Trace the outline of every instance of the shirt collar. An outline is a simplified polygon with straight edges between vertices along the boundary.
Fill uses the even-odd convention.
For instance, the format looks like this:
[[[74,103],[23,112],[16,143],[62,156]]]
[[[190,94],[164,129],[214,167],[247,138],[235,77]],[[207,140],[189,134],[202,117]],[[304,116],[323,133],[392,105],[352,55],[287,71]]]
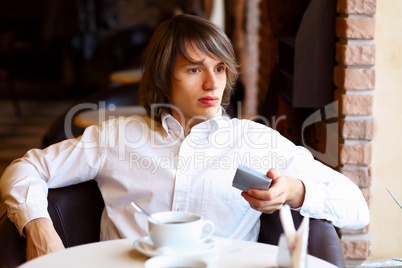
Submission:
[[[220,124],[224,121],[228,120],[229,118],[224,109],[220,107],[217,113],[212,118],[198,124],[193,127],[192,130],[197,130],[197,133],[203,132],[205,134],[209,135],[213,133],[219,129]],[[182,127],[178,121],[169,113],[163,113],[161,119],[163,128],[165,132],[164,135],[164,139],[166,139],[171,131],[175,132],[179,132],[183,133]]]

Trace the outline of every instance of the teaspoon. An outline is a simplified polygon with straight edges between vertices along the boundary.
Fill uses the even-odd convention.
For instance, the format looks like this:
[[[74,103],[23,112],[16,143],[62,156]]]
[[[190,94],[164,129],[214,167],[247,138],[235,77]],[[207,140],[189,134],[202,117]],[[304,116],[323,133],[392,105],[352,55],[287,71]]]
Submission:
[[[153,217],[147,212],[143,209],[136,203],[133,201],[131,201],[131,205],[138,211],[146,215],[151,221],[155,223],[160,224],[161,222]]]

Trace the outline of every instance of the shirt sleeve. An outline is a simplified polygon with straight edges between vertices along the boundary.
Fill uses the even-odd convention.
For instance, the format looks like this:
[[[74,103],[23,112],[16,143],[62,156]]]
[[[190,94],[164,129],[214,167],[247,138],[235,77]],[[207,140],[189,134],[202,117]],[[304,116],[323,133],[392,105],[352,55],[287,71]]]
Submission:
[[[23,157],[13,161],[3,174],[0,180],[0,196],[7,208],[8,217],[13,221],[21,235],[25,224],[34,219],[41,218],[50,218],[47,208],[47,197],[48,189],[62,187],[75,184],[93,179],[96,176],[104,161],[107,136],[101,128],[93,126],[86,129],[83,135],[76,139],[66,140],[50,146],[43,150],[35,149],[29,150]]]
[[[311,153],[303,147],[295,145],[275,131],[277,137],[277,145],[275,149],[277,152],[277,157],[283,157],[285,165],[280,170],[284,175],[301,180],[305,186],[305,197],[304,202],[299,211],[304,216],[331,221],[334,225],[340,228],[353,229],[361,229],[369,223],[370,217],[367,203],[359,187],[342,174],[314,159]]]

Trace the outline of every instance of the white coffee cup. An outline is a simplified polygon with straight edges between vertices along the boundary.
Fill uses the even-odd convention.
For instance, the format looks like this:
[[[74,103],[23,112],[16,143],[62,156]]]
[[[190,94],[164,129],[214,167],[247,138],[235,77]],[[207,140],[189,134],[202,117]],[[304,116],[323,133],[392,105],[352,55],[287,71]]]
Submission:
[[[168,247],[177,251],[187,251],[192,249],[212,236],[215,229],[213,222],[209,220],[205,220],[201,215],[185,212],[176,212],[169,211],[165,212],[160,212],[152,214],[152,218],[158,220],[158,224],[151,219],[148,220],[149,232],[152,243],[157,247]]]

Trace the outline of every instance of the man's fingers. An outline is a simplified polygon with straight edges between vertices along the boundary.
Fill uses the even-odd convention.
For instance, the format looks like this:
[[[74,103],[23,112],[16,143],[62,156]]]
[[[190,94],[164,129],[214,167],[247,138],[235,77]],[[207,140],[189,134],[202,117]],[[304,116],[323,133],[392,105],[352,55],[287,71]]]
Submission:
[[[266,175],[272,179],[274,180],[281,176],[281,173],[277,170],[272,168],[272,169],[269,170]]]

